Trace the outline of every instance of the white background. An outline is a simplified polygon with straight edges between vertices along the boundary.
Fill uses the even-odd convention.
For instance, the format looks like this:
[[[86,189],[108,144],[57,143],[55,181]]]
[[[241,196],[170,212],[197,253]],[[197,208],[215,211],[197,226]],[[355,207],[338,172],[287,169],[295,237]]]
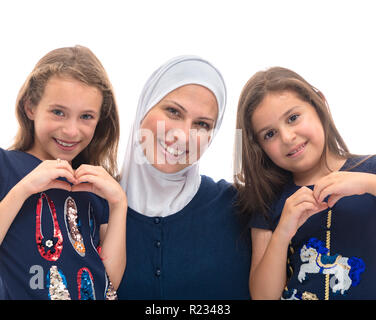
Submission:
[[[89,47],[100,59],[107,71],[114,86],[119,108],[121,123],[121,136],[118,159],[121,166],[139,95],[146,80],[153,71],[168,59],[181,54],[193,54],[201,56],[214,64],[222,73],[226,81],[228,90],[228,103],[222,128],[201,160],[201,173],[211,176],[216,180],[223,178],[232,181],[232,156],[237,102],[243,85],[257,71],[273,66],[283,66],[296,71],[324,93],[329,103],[336,125],[353,153],[368,154],[376,152],[374,138],[376,107],[375,97],[376,75],[376,22],[374,1],[318,0],[314,1],[296,0],[273,1],[269,0],[226,1],[216,0],[130,0],[96,0],[49,0],[13,0],[0,2],[0,73],[1,116],[0,121],[0,147],[8,148],[17,130],[17,124],[14,112],[16,96],[20,87],[38,60],[49,51],[55,48],[80,44]]]

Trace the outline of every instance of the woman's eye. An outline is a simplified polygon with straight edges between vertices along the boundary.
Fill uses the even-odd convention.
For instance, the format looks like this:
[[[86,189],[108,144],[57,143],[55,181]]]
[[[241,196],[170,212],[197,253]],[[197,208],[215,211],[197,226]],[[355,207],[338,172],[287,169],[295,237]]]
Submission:
[[[180,112],[176,109],[172,107],[167,107],[166,109],[168,113],[174,117],[178,117],[180,116]]]
[[[296,121],[299,116],[300,115],[294,114],[288,117],[288,123],[290,123]]]
[[[211,128],[211,126],[207,123],[203,121],[199,121],[196,123],[198,127],[208,130],[212,129]]]

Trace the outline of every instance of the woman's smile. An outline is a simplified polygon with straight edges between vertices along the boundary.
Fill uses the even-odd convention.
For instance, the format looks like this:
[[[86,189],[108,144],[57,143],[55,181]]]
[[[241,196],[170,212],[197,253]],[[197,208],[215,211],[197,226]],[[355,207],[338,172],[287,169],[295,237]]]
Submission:
[[[162,152],[163,150],[164,154],[169,155],[176,158],[176,160],[180,159],[181,158],[187,154],[187,150],[186,150],[185,146],[180,145],[175,143],[172,145],[168,145],[162,140],[158,140],[159,144],[162,148]]]

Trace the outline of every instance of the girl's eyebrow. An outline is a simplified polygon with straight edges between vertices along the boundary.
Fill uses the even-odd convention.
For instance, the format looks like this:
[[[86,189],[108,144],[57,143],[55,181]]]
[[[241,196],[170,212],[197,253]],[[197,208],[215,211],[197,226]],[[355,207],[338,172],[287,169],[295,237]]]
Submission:
[[[56,104],[53,104],[49,105],[49,108],[53,108],[57,107],[63,109],[68,109],[68,108],[62,105]]]
[[[181,105],[175,101],[167,99],[168,100],[164,100],[171,103],[172,103],[182,110],[184,113],[188,113],[188,111]],[[215,120],[211,118],[205,117],[199,117],[198,119],[202,120],[206,120],[210,121],[215,122]]]
[[[280,119],[284,118],[285,117],[297,108],[300,108],[300,106],[295,106],[291,108],[282,114],[279,118]],[[259,130],[256,134],[258,135],[262,132],[268,129],[269,129],[270,126],[267,126]]]
[[[51,108],[59,108],[65,110],[69,110],[69,108],[62,105],[56,104],[52,104],[48,106]],[[97,112],[93,110],[89,109],[82,112],[84,113],[88,113],[97,114]]]

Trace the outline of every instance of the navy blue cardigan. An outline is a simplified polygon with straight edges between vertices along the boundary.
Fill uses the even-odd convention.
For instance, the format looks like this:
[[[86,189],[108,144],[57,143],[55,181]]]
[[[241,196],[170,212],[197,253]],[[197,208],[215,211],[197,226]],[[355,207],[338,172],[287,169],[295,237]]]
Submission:
[[[230,184],[223,180],[216,183],[209,177],[202,176],[202,181],[198,192],[188,205],[177,213],[167,217],[147,217],[128,208],[127,225],[127,267],[118,291],[118,299],[249,299],[248,283],[251,257],[251,238],[250,233],[240,219],[233,205],[236,195],[236,191]]]

